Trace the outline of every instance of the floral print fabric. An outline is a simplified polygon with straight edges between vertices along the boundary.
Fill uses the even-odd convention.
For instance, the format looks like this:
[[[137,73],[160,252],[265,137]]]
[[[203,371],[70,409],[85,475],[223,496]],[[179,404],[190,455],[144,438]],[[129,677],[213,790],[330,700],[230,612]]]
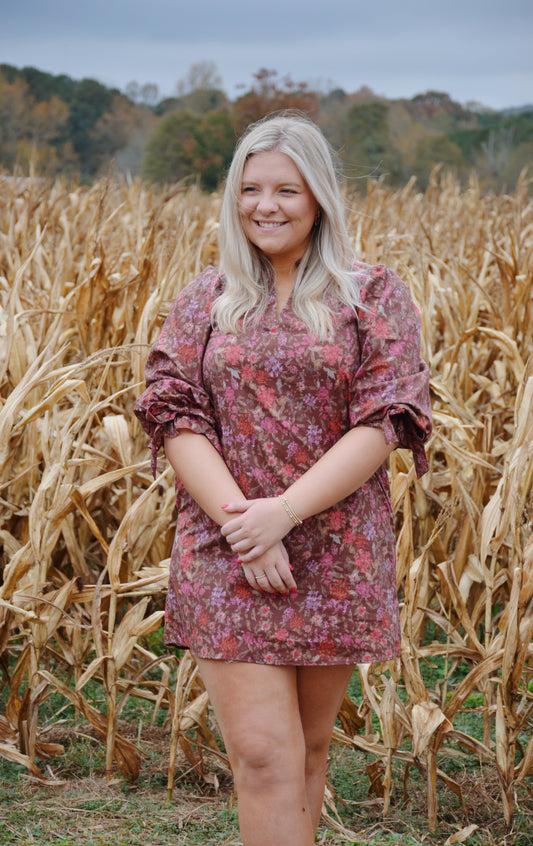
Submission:
[[[245,324],[237,335],[228,335],[211,326],[210,306],[223,289],[225,277],[211,266],[178,295],[145,367],[147,385],[134,410],[152,439],[153,459],[165,436],[174,437],[183,427],[205,435],[220,452],[246,498],[278,495],[300,476],[352,426],[381,426],[388,442],[412,449],[419,474],[427,468],[423,445],[431,431],[428,370],[419,353],[419,317],[404,283],[389,269],[356,263],[352,269],[361,287],[361,306],[357,313],[337,301],[332,303],[334,326],[325,342],[316,338],[293,313],[290,300],[278,317],[273,287],[266,314]],[[382,466],[360,489],[335,506],[295,527],[284,539],[299,592],[287,596],[255,593],[249,586],[219,526],[204,513],[176,479],[177,526],[171,561],[165,625],[166,643],[189,647],[199,657],[232,661],[296,665],[341,664],[387,660],[398,655],[400,638],[395,571],[395,536],[386,469]]]

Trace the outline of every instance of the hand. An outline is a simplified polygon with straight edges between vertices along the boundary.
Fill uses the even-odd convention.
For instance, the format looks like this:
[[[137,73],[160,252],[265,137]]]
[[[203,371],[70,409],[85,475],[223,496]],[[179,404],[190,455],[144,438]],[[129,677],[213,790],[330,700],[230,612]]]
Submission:
[[[282,542],[279,541],[264,553],[248,563],[242,563],[244,575],[252,588],[272,594],[279,593],[286,595],[290,592],[297,593],[297,588],[291,570],[287,552]]]
[[[278,497],[270,497],[235,502],[222,506],[226,513],[235,513],[236,516],[222,526],[221,531],[234,552],[238,553],[242,562],[246,563],[265,553],[268,549],[278,542],[292,529],[294,525]]]

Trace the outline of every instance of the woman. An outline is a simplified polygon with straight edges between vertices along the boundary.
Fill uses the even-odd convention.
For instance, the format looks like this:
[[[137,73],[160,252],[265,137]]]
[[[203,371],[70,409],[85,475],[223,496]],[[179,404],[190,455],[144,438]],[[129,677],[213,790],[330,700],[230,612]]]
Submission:
[[[227,178],[220,220],[220,269],[208,268],[179,294],[146,365],[147,387],[135,410],[152,439],[153,457],[162,443],[177,477],[177,527],[171,561],[165,635],[167,643],[189,647],[196,658],[225,741],[237,788],[241,832],[244,846],[312,846],[322,807],[328,751],[334,722],[356,662],[385,661],[398,655],[400,641],[394,567],[395,538],[384,460],[397,445],[412,448],[419,473],[426,468],[423,444],[431,432],[427,367],[419,358],[419,317],[402,282],[384,266],[373,268],[353,260],[329,146],[316,126],[304,118],[285,114],[268,118],[250,127],[239,143]]]

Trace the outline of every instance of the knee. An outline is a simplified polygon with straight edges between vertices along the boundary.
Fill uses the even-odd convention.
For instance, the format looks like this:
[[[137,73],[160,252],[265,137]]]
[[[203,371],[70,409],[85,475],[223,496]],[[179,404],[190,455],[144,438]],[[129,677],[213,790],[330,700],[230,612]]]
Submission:
[[[229,754],[232,768],[237,784],[245,782],[248,788],[259,788],[292,780],[295,774],[303,773],[305,753],[303,746],[293,742],[284,742],[277,738],[273,738],[266,735],[260,735],[246,739],[243,743],[234,744]]]

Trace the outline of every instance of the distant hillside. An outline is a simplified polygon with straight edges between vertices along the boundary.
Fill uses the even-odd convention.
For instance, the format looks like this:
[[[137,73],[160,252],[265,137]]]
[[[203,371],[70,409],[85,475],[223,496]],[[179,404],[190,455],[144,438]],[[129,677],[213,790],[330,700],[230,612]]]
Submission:
[[[115,170],[144,175],[150,181],[169,183],[187,177],[198,179],[208,191],[218,184],[230,159],[236,138],[247,123],[280,108],[298,108],[315,118],[342,157],[347,176],[382,178],[399,185],[414,176],[424,188],[435,165],[450,168],[466,180],[474,168],[484,188],[497,189],[514,185],[521,171],[533,164],[533,104],[496,111],[475,104],[460,105],[443,92],[428,91],[409,99],[385,99],[364,86],[352,93],[337,88],[324,95],[286,77],[280,79],[275,71],[263,69],[254,74],[252,83],[232,102],[219,87],[219,79],[209,62],[194,66],[177,96],[158,100],[156,86],[131,83],[125,93],[92,79],[75,80],[66,75],[54,75],[32,67],[19,68],[0,63],[0,166],[6,171],[34,169],[45,175],[74,177],[88,181],[107,172],[112,162]]]
[[[503,115],[513,115],[522,114],[530,112],[533,112],[533,104],[529,104],[520,106],[507,108],[503,109],[500,113]]]

